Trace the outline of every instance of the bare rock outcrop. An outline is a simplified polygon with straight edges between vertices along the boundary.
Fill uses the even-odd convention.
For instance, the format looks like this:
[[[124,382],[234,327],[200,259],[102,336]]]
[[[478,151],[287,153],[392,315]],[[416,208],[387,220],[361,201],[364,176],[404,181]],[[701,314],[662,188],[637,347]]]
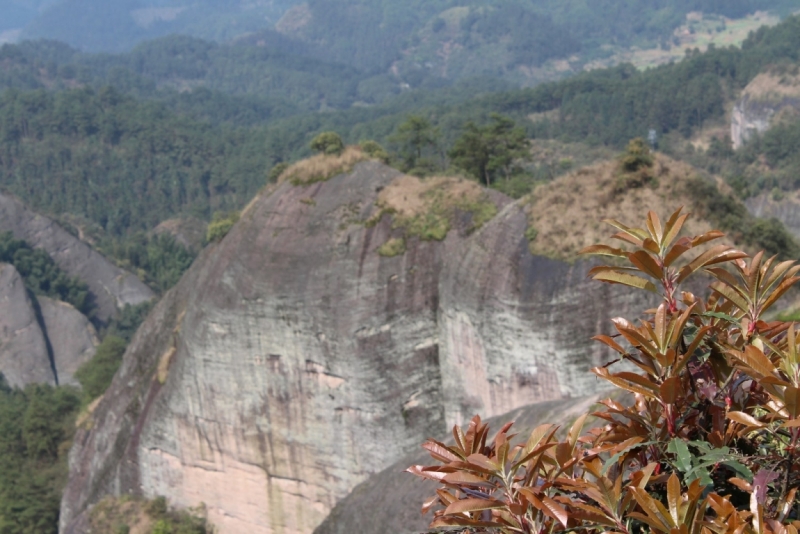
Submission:
[[[153,229],[153,234],[158,235],[166,234],[171,236],[180,244],[188,249],[199,250],[202,246],[206,236],[206,231],[207,223],[195,217],[189,216],[185,217],[165,220]]]
[[[800,75],[783,72],[766,72],[758,75],[747,85],[739,99],[734,106],[731,116],[731,140],[734,149],[738,149],[755,134],[761,134],[768,130],[775,121],[787,115],[796,116],[800,110]]]
[[[41,296],[37,298],[39,305],[44,326],[44,330],[52,348],[52,356],[58,383],[62,385],[78,385],[73,375],[80,365],[91,359],[94,355],[99,342],[95,329],[87,318],[83,314],[68,303]]]
[[[76,276],[87,283],[97,306],[96,315],[103,323],[113,316],[118,309],[128,304],[135,305],[149,300],[154,297],[153,291],[132,274],[117,267],[86,244],[72,235],[52,220],[30,210],[17,200],[7,195],[0,195],[0,231],[11,231],[16,238],[26,240],[31,246],[44,249],[63,270],[72,276]]]
[[[22,278],[12,265],[0,263],[0,370],[9,385],[21,387],[29,383],[47,383],[54,384],[55,380],[48,351],[46,338],[41,329],[34,303],[29,297]]]
[[[783,194],[781,199],[773,198],[772,194],[768,192],[746,199],[745,203],[750,213],[757,217],[764,218],[777,218],[795,238],[800,239],[800,196],[795,192],[790,192]]]
[[[588,376],[588,369],[609,355],[589,342],[589,336],[607,327],[609,315],[643,309],[644,303],[626,291],[586,281],[587,262],[567,263],[531,254],[526,236],[527,206],[494,196],[499,214],[474,232],[470,213],[457,211],[457,223],[442,242],[406,237],[402,245],[380,255],[377,250],[391,239],[401,240],[404,230],[375,201],[401,174],[375,162],[362,162],[349,173],[301,187],[286,183],[254,200],[222,242],[206,248],[177,286],[162,299],[133,338],[119,371],[87,428],[79,431],[70,455],[70,477],[61,505],[61,532],[83,532],[87,510],[105,494],[165,495],[178,507],[206,503],[209,519],[223,533],[311,533],[357,484],[416,449],[421,441],[478,412],[489,417],[532,403],[594,393],[602,385]]]

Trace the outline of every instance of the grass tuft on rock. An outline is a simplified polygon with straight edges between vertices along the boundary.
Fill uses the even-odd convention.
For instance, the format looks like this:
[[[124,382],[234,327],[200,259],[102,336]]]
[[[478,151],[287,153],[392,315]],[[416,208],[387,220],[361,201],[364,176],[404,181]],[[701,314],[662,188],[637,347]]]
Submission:
[[[405,238],[391,238],[378,248],[378,255],[385,257],[395,257],[404,254],[406,250]]]
[[[458,177],[433,177],[425,179],[404,175],[396,179],[380,192],[376,205],[381,209],[366,224],[373,224],[385,214],[390,214],[393,218],[393,227],[404,231],[405,237],[417,237],[423,240],[444,240],[459,214],[468,214],[470,218],[468,233],[477,230],[497,214],[497,207],[482,187],[473,181]]]
[[[358,147],[349,145],[341,154],[318,154],[310,158],[294,163],[284,170],[277,179],[278,183],[289,181],[292,185],[299,186],[307,185],[328,180],[337,175],[350,172],[357,163],[371,158]]]

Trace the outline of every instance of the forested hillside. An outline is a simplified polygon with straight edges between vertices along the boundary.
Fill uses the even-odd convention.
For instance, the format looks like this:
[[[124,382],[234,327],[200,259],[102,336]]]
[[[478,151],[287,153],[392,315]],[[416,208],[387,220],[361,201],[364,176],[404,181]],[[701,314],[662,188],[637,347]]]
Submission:
[[[207,218],[215,211],[230,210],[245,203],[263,184],[272,165],[308,154],[308,143],[318,131],[337,130],[350,144],[373,138],[397,153],[403,149],[395,131],[411,114],[425,116],[437,134],[435,144],[440,152],[448,152],[468,121],[484,125],[492,112],[511,116],[535,138],[608,145],[620,148],[630,139],[655,128],[662,140],[662,149],[670,149],[669,142],[688,137],[708,123],[723,119],[726,103],[766,65],[797,61],[800,48],[800,18],[794,16],[777,27],[756,32],[739,48],[716,49],[691,55],[681,62],[641,72],[626,66],[594,71],[561,82],[471,98],[489,87],[486,83],[465,84],[456,90],[410,91],[377,106],[325,113],[304,113],[252,127],[186,117],[180,106],[191,113],[190,97],[196,99],[198,107],[212,107],[213,95],[204,101],[202,92],[189,92],[169,103],[148,102],[122,93],[127,87],[52,91],[4,91],[0,97],[0,185],[45,212],[78,214],[98,224],[110,235],[150,229],[164,219],[184,212]],[[780,158],[787,159],[792,151],[783,147]],[[245,110],[245,100],[234,101]]]

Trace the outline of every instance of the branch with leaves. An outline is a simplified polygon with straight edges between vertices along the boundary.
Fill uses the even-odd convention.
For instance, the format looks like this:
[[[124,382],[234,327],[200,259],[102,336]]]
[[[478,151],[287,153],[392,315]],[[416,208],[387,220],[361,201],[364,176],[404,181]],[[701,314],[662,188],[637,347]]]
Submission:
[[[686,534],[797,534],[800,523],[795,497],[800,486],[800,340],[792,323],[764,321],[763,316],[799,279],[800,266],[755,254],[753,258],[729,245],[705,245],[724,236],[717,230],[695,237],[678,237],[687,218],[679,209],[663,224],[651,211],[643,228],[632,228],[614,220],[606,221],[618,230],[611,238],[624,242],[620,248],[602,244],[589,247],[582,253],[617,258],[626,264],[601,265],[589,271],[592,279],[658,293],[664,301],[636,324],[622,317],[613,320],[617,335],[594,337],[639,370],[612,372],[609,364],[591,371],[630,396],[628,403],[606,398],[599,409],[578,419],[562,440],[554,425],[537,426],[526,440],[513,445],[510,422],[489,442],[487,426],[476,416],[465,431],[454,427],[454,446],[431,440],[424,445],[437,464],[409,467],[408,472],[443,484],[423,506],[423,513],[434,512],[431,528],[474,532],[513,533],[599,532]],[[707,300],[680,289],[685,281],[701,271],[714,278]],[[589,414],[600,423],[583,432]]]

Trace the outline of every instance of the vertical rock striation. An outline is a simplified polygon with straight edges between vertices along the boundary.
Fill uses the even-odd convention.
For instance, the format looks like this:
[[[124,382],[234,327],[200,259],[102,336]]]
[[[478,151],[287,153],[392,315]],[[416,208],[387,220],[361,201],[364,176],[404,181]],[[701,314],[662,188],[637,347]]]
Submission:
[[[99,342],[95,329],[87,318],[70,304],[45,297],[39,296],[38,300],[45,333],[51,345],[53,361],[59,385],[78,385],[73,375],[81,365],[93,357]]]

